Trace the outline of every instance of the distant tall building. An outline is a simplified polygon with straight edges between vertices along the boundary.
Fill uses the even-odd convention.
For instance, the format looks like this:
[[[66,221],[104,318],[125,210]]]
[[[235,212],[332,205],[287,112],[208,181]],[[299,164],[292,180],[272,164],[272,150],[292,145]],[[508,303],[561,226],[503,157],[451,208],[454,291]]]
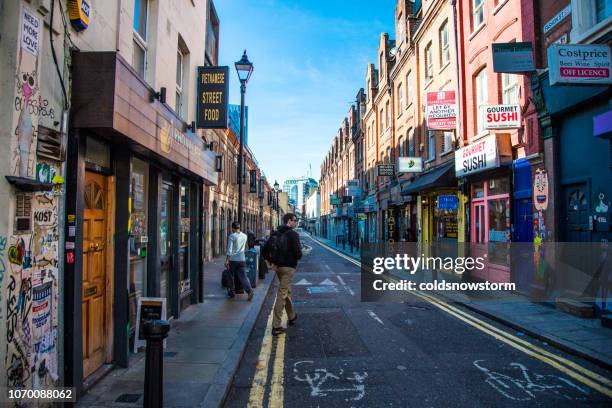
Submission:
[[[310,194],[312,190],[316,189],[318,185],[317,181],[310,177],[301,177],[299,178],[289,179],[284,182],[282,191],[287,192],[289,197],[289,203],[295,206],[298,211],[301,210],[307,198]]]

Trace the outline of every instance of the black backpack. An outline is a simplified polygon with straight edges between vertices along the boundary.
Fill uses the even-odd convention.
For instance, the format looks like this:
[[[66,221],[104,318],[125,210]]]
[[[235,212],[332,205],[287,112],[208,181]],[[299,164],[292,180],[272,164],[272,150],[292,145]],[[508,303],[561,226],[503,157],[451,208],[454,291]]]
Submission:
[[[262,255],[266,261],[270,262],[276,265],[280,265],[284,264],[286,259],[286,255],[288,251],[288,238],[286,233],[282,233],[277,231],[272,232],[270,237],[263,248]]]

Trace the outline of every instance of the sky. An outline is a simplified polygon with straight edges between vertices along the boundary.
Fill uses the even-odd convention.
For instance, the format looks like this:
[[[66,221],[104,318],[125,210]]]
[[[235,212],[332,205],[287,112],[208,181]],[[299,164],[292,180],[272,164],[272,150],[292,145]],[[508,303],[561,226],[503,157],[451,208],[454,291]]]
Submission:
[[[246,103],[249,107],[248,144],[271,185],[276,180],[282,185],[285,179],[311,174],[318,182],[321,163],[360,89],[365,86],[366,64],[375,63],[380,33],[387,32],[394,38],[394,16],[395,0],[357,0],[351,1],[326,0],[213,0],[220,20],[219,65],[229,65],[231,74],[230,85],[230,104],[240,104],[239,84],[233,62],[240,59],[244,49],[255,68],[247,86]]]

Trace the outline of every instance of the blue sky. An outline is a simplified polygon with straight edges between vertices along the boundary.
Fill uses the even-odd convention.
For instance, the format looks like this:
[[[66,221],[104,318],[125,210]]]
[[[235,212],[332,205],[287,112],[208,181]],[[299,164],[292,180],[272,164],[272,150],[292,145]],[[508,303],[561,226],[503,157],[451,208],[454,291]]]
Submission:
[[[394,39],[394,14],[395,0],[366,1],[312,0],[214,0],[220,23],[220,65],[229,65],[232,73],[230,85],[230,103],[240,104],[239,84],[233,64],[240,58],[245,47],[255,70],[248,84],[246,100],[249,107],[249,145],[271,184],[276,180],[281,184],[285,179],[305,175],[312,163],[312,176],[318,181],[321,162],[360,88],[365,86],[366,63],[375,62],[380,32],[389,32]]]

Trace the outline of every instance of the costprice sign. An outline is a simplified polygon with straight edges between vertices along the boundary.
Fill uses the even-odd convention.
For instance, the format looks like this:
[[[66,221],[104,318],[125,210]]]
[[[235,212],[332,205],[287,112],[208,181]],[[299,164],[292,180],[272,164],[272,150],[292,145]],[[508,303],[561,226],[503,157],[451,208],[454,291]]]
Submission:
[[[520,128],[521,124],[521,115],[520,106],[517,104],[513,104],[509,105],[499,105],[485,106],[483,110],[485,129],[507,129]]]
[[[609,45],[555,44],[548,47],[548,54],[549,76],[551,85],[560,84],[612,84],[611,53]]]
[[[453,91],[442,91],[438,92],[427,92],[427,125],[430,130],[451,130],[456,128],[456,118],[457,114],[455,92]]]
[[[497,148],[497,142],[496,135],[492,135],[474,142],[471,144],[458,150],[455,155],[455,168],[457,177],[463,176],[493,168],[499,167],[500,161]]]
[[[217,66],[215,67],[198,67],[197,106],[196,128],[200,129],[227,129],[228,122],[229,70],[227,66]]]

